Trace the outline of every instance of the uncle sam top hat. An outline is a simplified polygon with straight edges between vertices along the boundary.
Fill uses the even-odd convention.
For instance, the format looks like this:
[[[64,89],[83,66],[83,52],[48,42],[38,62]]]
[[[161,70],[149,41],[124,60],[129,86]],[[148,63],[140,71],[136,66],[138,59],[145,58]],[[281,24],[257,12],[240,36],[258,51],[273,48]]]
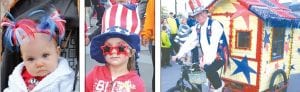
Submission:
[[[191,15],[192,16],[198,15],[200,13],[204,11],[208,11],[209,10],[204,7],[203,6],[200,1],[201,0],[189,0],[188,2],[191,9],[193,11]]]
[[[104,45],[105,41],[110,38],[115,38],[115,37],[123,39],[123,40],[129,44],[129,46],[136,50],[135,56],[137,57],[137,53],[139,53],[140,49],[140,39],[139,35],[140,29],[140,22],[137,10],[137,6],[133,4],[116,4],[108,8],[104,13],[102,20],[102,27],[101,34],[93,38],[91,42],[90,50],[91,58],[95,60],[100,63],[106,63],[103,53],[102,49],[99,48]]]

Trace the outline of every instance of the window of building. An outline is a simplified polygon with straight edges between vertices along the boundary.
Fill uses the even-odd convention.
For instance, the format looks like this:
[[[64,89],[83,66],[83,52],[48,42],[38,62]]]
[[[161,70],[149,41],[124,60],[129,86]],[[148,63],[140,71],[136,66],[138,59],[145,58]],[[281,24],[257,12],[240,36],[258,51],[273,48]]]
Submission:
[[[237,40],[236,47],[239,49],[248,49],[248,51],[251,47],[251,32],[249,31],[237,31]]]
[[[283,58],[284,50],[284,42],[285,32],[285,28],[273,28],[272,41],[272,52],[270,53],[272,53],[271,57],[272,55],[272,60],[282,59]]]

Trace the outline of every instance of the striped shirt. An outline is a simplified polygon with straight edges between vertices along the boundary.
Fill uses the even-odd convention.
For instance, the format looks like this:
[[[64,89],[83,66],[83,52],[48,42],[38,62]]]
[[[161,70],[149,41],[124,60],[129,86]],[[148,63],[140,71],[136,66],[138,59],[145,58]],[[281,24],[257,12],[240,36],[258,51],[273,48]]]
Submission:
[[[188,37],[192,32],[191,28],[186,24],[181,24],[179,27],[179,31],[174,40],[175,42],[181,45],[188,39]]]

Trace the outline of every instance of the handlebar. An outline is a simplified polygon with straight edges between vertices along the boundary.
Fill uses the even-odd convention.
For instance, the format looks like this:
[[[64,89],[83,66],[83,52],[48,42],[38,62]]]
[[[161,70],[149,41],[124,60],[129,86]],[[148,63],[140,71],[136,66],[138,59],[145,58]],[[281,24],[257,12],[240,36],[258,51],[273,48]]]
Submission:
[[[202,71],[200,68],[198,61],[197,63],[193,63],[190,65],[184,64],[183,61],[181,61],[177,59],[176,62],[178,64],[182,66],[182,70],[185,71]]]

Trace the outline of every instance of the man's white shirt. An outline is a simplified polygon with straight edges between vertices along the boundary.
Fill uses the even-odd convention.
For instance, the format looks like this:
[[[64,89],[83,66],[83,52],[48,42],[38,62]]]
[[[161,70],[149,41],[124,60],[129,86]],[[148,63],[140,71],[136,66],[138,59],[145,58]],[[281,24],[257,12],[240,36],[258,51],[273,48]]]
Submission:
[[[210,40],[210,44],[208,43],[207,36],[207,30],[208,22],[209,18],[207,18],[204,24],[200,28],[200,36],[201,34],[200,43],[202,48],[203,54],[202,59],[199,60],[204,60],[201,62],[204,62],[206,64],[211,64],[215,59],[217,55],[217,50],[219,41],[221,37],[223,30],[224,30],[221,24],[217,21],[213,20],[210,29],[211,27],[212,36],[211,34]],[[186,41],[180,48],[179,52],[177,53],[177,57],[179,58],[184,56],[184,54],[189,52],[199,44],[199,39],[197,33],[197,29],[196,31],[197,26],[200,26],[199,22],[198,24],[197,24],[191,28],[192,30],[192,32],[189,37]]]

